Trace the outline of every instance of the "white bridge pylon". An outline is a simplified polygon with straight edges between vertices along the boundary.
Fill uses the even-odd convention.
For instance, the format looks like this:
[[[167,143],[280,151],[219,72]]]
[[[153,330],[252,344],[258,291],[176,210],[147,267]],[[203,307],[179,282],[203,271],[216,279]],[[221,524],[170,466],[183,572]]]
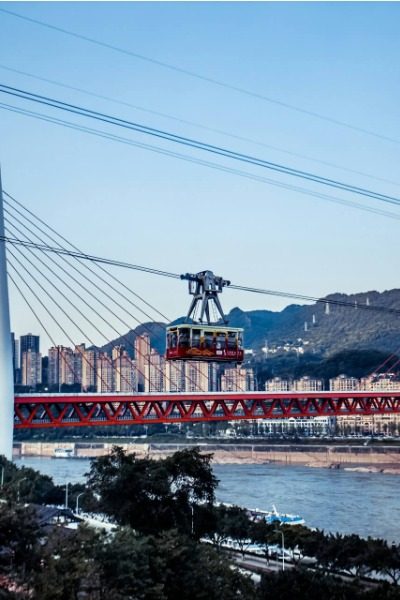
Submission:
[[[6,249],[3,204],[3,197],[1,177],[1,167],[0,169],[0,455],[4,455],[7,459],[12,460],[13,442],[14,412],[14,392],[12,351],[8,288],[6,258]]]

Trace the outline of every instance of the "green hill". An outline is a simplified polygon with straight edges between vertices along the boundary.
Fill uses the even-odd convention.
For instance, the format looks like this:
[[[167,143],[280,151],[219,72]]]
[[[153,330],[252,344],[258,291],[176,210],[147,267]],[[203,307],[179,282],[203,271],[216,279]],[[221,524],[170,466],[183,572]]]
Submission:
[[[311,305],[291,305],[278,312],[263,310],[245,311],[235,307],[228,316],[230,325],[234,327],[243,327],[245,331],[245,346],[258,352],[267,342],[269,347],[303,343],[305,348],[319,355],[326,356],[345,350],[363,350],[370,349],[385,352],[397,352],[400,348],[400,316],[371,309],[377,307],[400,309],[400,289],[394,289],[380,293],[373,291],[349,295],[337,293],[330,295]],[[152,346],[161,354],[165,349],[165,323],[146,323],[131,330],[125,335],[103,346],[102,350],[111,351],[112,345],[123,344],[131,355],[135,337],[145,332],[149,333]],[[330,305],[328,312],[326,300],[341,301],[353,304],[354,308]],[[365,310],[366,305],[371,308]]]

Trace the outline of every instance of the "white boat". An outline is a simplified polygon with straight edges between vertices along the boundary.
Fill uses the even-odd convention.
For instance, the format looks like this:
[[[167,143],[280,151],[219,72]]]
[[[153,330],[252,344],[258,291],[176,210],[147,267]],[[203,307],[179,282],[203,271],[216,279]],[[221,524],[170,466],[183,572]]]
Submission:
[[[74,456],[74,452],[73,449],[69,448],[55,448],[54,451],[54,457],[57,458],[70,458]]]
[[[265,511],[258,509],[247,509],[250,517],[256,521],[264,519],[266,523],[270,524],[274,523],[278,523],[286,525],[301,525],[305,524],[305,520],[301,516],[297,515],[283,513],[279,513],[274,504],[272,507],[272,511]]]

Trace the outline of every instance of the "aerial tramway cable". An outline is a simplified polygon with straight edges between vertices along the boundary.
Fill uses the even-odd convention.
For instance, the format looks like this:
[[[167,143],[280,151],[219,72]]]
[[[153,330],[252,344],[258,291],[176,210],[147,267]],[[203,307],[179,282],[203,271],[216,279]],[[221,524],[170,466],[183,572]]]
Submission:
[[[75,251],[66,250],[42,244],[39,244],[7,236],[0,236],[0,238],[9,243],[35,248],[46,252],[50,252],[63,255],[77,257],[95,263],[105,264],[139,271],[175,279],[182,279],[179,274],[143,266],[136,265],[122,261],[108,259],[87,254]],[[356,305],[351,302],[311,296],[289,292],[258,288],[231,283],[230,288],[235,290],[259,294],[312,302],[319,302],[325,305],[330,305],[346,307],[354,309]],[[358,304],[357,308],[361,310],[366,310],[391,314],[396,315],[400,315],[400,309],[396,309],[382,306]]]
[[[92,295],[89,289],[80,282],[58,263],[52,259],[52,263],[54,264],[59,268],[78,285],[88,293],[91,297],[96,299],[97,302],[101,304],[102,307],[107,309],[109,312],[129,329],[130,329],[130,325],[123,319],[112,310],[109,305],[107,305],[99,299],[97,295]],[[91,280],[84,276],[82,272],[67,261],[66,261],[65,257],[61,256],[62,259],[67,262],[68,265],[73,267],[77,272],[94,286],[95,286],[96,290],[102,292],[113,304],[116,303],[122,310],[127,311],[114,297],[112,297],[95,283]],[[126,336],[122,334],[113,326],[90,304],[86,306],[91,307],[91,310],[109,326],[113,329],[116,334],[127,342],[130,347],[134,348],[133,343]],[[45,241],[36,234],[29,228],[24,225],[20,220],[10,213],[6,207],[5,212],[29,231],[33,235],[39,239],[43,242]],[[57,275],[54,271],[39,258],[39,262],[44,266],[48,268],[52,274],[60,280],[66,285],[64,280]],[[33,242],[26,234],[23,234],[19,228],[12,224],[12,227],[17,230],[19,234],[26,235],[27,241]],[[107,340],[107,336],[102,332],[97,329],[89,319],[87,319],[90,324]],[[185,377],[191,384],[198,385],[191,378],[186,375]],[[127,313],[133,318],[137,321],[138,324],[141,324],[140,320],[131,313]],[[74,290],[75,295],[79,297],[81,301],[84,301],[82,297]],[[136,350],[139,356],[143,356],[140,350]],[[141,375],[146,379],[145,374],[138,370]],[[77,309],[80,313],[85,319],[85,316],[82,312]],[[155,368],[161,373],[161,369],[156,366]],[[153,320],[151,316],[144,313],[151,320]],[[28,248],[29,252],[33,253],[33,249]],[[164,339],[165,332],[163,327],[162,331]],[[43,271],[38,270],[41,275],[45,277],[42,272]],[[31,264],[33,267],[34,265],[27,258],[23,255]],[[152,333],[147,326],[143,327]],[[104,284],[104,278],[99,277]],[[6,202],[8,206],[12,206],[9,202]],[[169,377],[165,375],[166,379],[170,381]],[[91,271],[95,276],[96,274],[92,269]],[[22,214],[18,211],[17,211],[20,215]],[[32,221],[27,221],[30,222],[32,225]],[[198,368],[196,366],[195,370]],[[14,206],[14,210],[16,210]],[[9,221],[9,217],[7,220]],[[115,347],[113,343],[113,347]]]

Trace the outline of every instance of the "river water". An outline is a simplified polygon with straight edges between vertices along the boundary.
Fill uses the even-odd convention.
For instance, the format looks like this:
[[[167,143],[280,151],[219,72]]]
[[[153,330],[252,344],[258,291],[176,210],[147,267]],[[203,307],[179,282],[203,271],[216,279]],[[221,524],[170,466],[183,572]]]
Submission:
[[[356,533],[362,536],[380,537],[400,543],[400,476],[376,473],[362,473],[297,466],[287,466],[273,464],[213,465],[214,473],[220,482],[216,494],[219,501],[268,510],[275,504],[278,511],[301,515],[306,520],[306,525],[334,532],[349,533]],[[85,474],[90,468],[90,459],[25,457],[14,461],[17,465],[31,467],[53,477],[55,483],[82,482]]]

